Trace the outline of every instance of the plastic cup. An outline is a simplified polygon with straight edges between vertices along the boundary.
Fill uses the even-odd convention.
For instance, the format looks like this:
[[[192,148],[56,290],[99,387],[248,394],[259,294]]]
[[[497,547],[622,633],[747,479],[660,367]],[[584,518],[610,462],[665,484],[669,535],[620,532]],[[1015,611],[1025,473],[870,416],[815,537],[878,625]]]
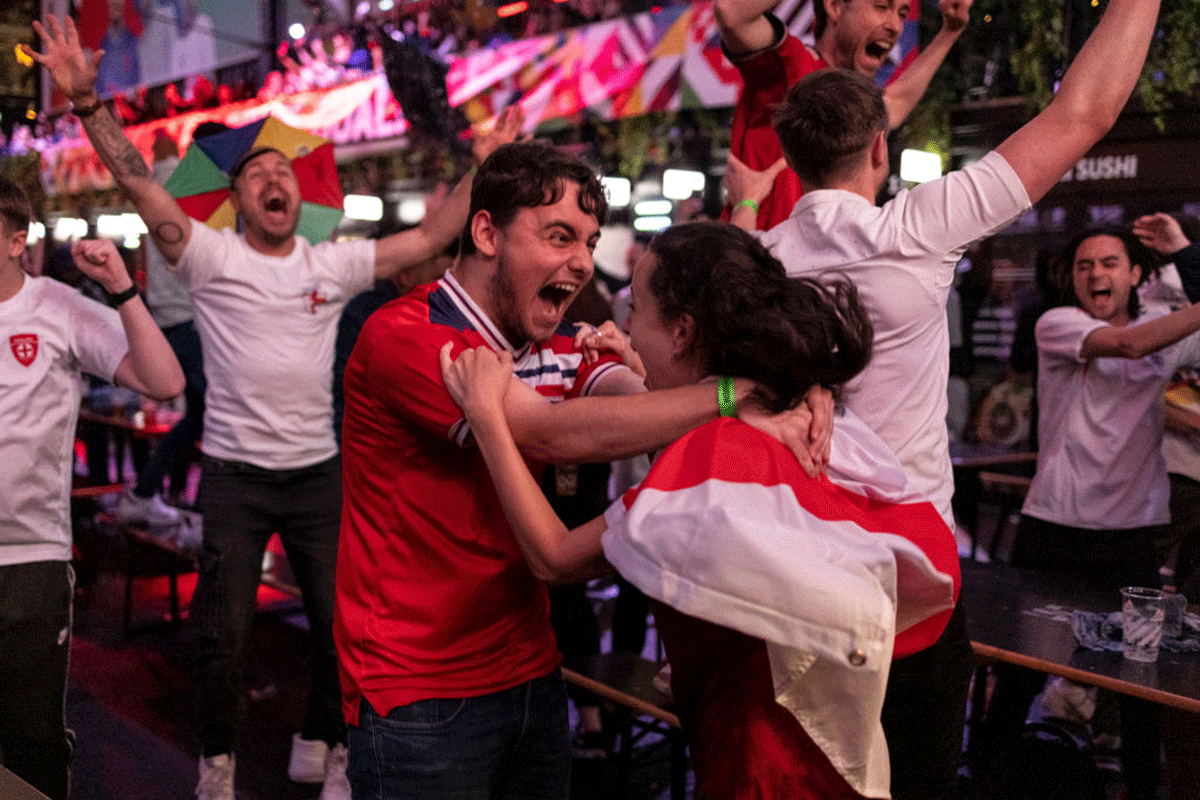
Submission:
[[[1121,590],[1122,601],[1123,645],[1124,658],[1140,662],[1156,662],[1163,631],[1164,614],[1164,595],[1160,590],[1140,587],[1126,587]]]
[[[1187,603],[1187,599],[1184,595],[1168,590],[1164,586],[1164,624],[1163,635],[1168,638],[1180,638],[1183,632],[1182,623]]]

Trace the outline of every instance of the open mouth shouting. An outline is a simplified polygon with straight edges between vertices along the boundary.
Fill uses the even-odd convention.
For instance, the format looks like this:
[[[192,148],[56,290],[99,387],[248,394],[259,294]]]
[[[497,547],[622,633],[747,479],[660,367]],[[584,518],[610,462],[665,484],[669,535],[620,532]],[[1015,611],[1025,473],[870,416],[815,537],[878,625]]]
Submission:
[[[581,284],[568,281],[556,281],[542,287],[537,294],[538,304],[538,312],[535,316],[538,325],[550,328],[556,327],[563,317],[570,303],[581,288]]]
[[[886,59],[895,42],[888,39],[877,39],[868,42],[864,47],[864,51],[867,57],[872,60],[881,63]]]
[[[271,191],[264,194],[261,201],[264,220],[268,225],[277,226],[286,226],[291,224],[291,205],[287,196],[281,191]]]

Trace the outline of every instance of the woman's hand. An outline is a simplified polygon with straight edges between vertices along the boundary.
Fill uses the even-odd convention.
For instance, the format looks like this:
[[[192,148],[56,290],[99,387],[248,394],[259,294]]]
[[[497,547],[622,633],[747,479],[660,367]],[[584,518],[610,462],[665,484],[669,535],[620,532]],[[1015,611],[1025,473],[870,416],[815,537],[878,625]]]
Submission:
[[[440,350],[439,359],[444,383],[453,400],[463,411],[465,416],[473,426],[481,419],[498,413],[503,423],[503,400],[514,377],[512,357],[508,351],[495,351],[485,346],[463,350],[455,360],[451,358],[452,343],[448,342]]]
[[[597,328],[585,323],[578,326],[574,342],[576,348],[582,351],[585,363],[592,364],[606,351],[611,351],[618,355],[627,366],[642,378],[646,377],[645,368],[641,359],[631,345],[629,338],[622,333],[613,321],[609,320]]]
[[[832,394],[828,389],[815,385],[807,391],[804,399],[794,408],[771,416],[752,403],[738,413],[739,419],[778,440],[790,449],[809,476],[814,477],[823,472],[829,462],[833,425],[834,404]]]

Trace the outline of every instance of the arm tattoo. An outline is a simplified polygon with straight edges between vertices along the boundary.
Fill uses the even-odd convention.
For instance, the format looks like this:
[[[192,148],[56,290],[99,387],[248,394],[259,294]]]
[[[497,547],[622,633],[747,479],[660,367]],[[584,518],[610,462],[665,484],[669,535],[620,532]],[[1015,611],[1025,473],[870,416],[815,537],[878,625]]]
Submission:
[[[126,181],[131,178],[151,178],[151,173],[142,156],[128,139],[115,120],[106,109],[102,108],[84,121],[84,128],[94,148],[119,185],[124,186]]]
[[[179,243],[183,240],[184,233],[181,226],[173,222],[165,222],[156,226],[153,232],[154,238],[161,243],[167,245]]]

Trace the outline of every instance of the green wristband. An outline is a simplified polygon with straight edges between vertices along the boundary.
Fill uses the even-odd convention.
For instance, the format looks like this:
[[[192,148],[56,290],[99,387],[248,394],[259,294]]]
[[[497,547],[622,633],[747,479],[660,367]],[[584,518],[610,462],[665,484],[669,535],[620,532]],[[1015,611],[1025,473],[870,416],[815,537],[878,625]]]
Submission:
[[[720,415],[724,417],[736,417],[736,407],[734,383],[734,379],[730,377],[721,377],[718,382],[717,392],[718,396],[718,403]]]
[[[751,208],[755,213],[759,213],[759,206],[758,202],[752,199],[747,198],[743,200],[738,204],[737,208],[743,207],[743,206]]]

